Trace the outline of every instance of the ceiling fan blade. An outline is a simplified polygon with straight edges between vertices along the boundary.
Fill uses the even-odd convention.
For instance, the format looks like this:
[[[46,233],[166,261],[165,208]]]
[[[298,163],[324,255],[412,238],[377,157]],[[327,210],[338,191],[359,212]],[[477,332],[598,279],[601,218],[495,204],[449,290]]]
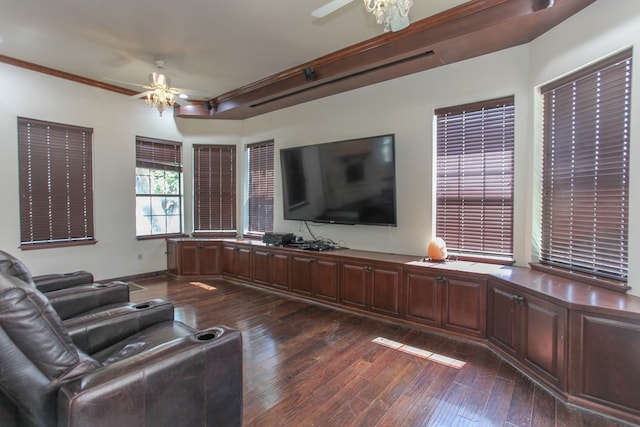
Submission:
[[[154,92],[152,90],[148,90],[150,91],[147,91],[130,96],[131,99],[138,99],[144,97],[145,97],[149,94]]]
[[[322,18],[332,13],[342,7],[353,1],[354,0],[333,0],[328,3],[313,11],[312,11],[311,15],[317,18]]]
[[[130,86],[134,86],[143,88],[147,88],[148,86],[146,85],[130,82],[113,79],[104,76],[103,80],[111,82],[120,85]]]

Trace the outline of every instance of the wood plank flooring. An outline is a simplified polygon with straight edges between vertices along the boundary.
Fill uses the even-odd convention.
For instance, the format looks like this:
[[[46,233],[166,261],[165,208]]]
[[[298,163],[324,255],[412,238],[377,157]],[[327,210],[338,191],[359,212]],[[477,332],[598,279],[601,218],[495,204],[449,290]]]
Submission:
[[[564,405],[482,346],[379,321],[287,297],[225,279],[178,280],[160,277],[135,282],[144,288],[131,294],[134,301],[163,297],[176,305],[176,319],[200,329],[222,324],[241,330],[243,337],[244,389],[244,426],[448,426],[623,426],[627,424]],[[393,342],[383,345],[373,342],[378,336]]]

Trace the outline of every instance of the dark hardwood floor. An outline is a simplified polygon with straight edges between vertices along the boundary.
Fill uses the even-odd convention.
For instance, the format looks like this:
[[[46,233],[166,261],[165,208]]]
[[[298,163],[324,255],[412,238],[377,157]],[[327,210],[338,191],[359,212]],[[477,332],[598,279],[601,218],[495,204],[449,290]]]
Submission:
[[[244,360],[244,426],[563,426],[624,426],[628,425],[592,413],[567,406],[550,395],[483,346],[391,324],[282,296],[242,284],[222,279],[177,280],[161,277],[135,282],[144,288],[132,293],[132,300],[140,301],[151,298],[165,298],[176,305],[176,319],[201,329],[222,324],[242,331]],[[383,343],[373,342],[379,337],[384,338]]]

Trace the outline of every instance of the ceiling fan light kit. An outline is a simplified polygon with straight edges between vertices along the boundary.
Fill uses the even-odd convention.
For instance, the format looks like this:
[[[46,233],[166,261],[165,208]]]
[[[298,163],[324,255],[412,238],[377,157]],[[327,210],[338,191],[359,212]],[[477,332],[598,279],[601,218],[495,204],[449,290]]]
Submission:
[[[376,23],[384,25],[384,32],[392,31],[394,32],[406,28],[409,24],[408,12],[410,8],[413,4],[413,0],[364,0],[364,4],[367,11],[373,13],[376,18]]]

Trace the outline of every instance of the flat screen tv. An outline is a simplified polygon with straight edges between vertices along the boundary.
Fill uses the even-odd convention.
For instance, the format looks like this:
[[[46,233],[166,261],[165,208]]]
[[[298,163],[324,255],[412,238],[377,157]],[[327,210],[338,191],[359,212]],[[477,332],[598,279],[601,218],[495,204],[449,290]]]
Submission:
[[[284,220],[290,220],[343,224],[359,224],[389,226],[397,226],[395,191],[395,163],[394,134],[384,135],[281,149],[280,154],[283,190],[283,202]]]

